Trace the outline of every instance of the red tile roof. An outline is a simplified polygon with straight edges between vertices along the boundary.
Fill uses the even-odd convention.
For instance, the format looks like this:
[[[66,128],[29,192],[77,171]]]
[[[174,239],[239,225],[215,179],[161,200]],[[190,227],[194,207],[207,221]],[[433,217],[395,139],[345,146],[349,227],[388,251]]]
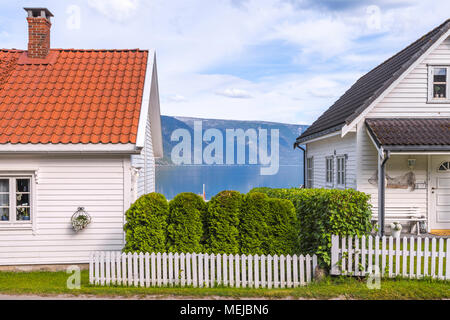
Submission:
[[[21,143],[61,143],[65,144],[72,143],[135,143],[137,134],[148,55],[148,50],[94,50],[52,49],[45,61],[27,58],[25,50],[0,50],[0,144],[10,143],[14,144]]]

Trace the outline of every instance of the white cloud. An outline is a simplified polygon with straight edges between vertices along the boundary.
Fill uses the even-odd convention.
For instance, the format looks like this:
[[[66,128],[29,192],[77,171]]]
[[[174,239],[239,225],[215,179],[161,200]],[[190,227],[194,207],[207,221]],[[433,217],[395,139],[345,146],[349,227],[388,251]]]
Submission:
[[[303,54],[318,54],[322,57],[328,58],[342,53],[352,46],[352,42],[357,35],[352,25],[350,25],[343,20],[326,17],[328,18],[312,19],[295,23],[285,22],[276,27],[272,37],[275,39],[281,39],[299,46]]]
[[[170,102],[180,103],[181,102],[185,102],[187,101],[186,97],[183,96],[179,94],[171,94],[173,95],[168,95],[163,97],[164,100]]]
[[[100,13],[112,20],[120,22],[123,22],[131,18],[136,12],[138,8],[139,4],[139,0],[88,0],[88,5],[96,10]]]
[[[367,1],[380,7],[380,29],[368,29],[366,7],[360,3],[331,11],[319,6],[295,6],[301,1],[273,0],[188,0],[153,0],[149,1],[129,0],[81,0],[76,3],[81,7],[82,21],[80,30],[68,31],[64,26],[66,4],[55,0],[42,0],[55,15],[52,31],[52,46],[66,48],[156,48],[162,113],[171,115],[256,120],[280,121],[294,123],[310,123],[337,99],[361,75],[445,20],[450,9],[450,1],[393,0]],[[0,19],[6,21],[0,32],[5,47],[26,47],[26,20],[10,23],[8,11],[3,10]],[[253,62],[255,55],[259,60]]]
[[[217,95],[221,95],[227,97],[232,98],[247,99],[252,97],[250,93],[245,90],[238,89],[234,88],[229,88],[231,89],[224,89],[226,90],[216,92]]]

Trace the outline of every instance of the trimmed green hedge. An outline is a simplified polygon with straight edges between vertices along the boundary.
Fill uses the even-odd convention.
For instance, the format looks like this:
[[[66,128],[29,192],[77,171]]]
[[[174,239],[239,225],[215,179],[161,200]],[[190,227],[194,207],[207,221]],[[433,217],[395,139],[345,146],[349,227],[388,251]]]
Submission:
[[[124,227],[127,241],[124,251],[161,252],[202,252],[236,254],[317,254],[320,262],[323,266],[330,265],[331,234],[343,236],[360,236],[369,234],[372,228],[371,221],[370,195],[350,189],[346,190],[324,189],[283,189],[255,188],[245,196],[236,191],[223,191],[216,195],[207,203],[199,196],[193,193],[180,193],[169,204],[163,195],[155,193],[142,196],[126,212],[127,223]]]
[[[268,227],[268,234],[266,254],[274,255],[275,254],[281,255],[282,254],[291,254],[299,253],[298,238],[298,228],[295,208],[290,200],[282,199],[277,199],[269,199],[268,203],[269,207],[269,213],[266,220]]]
[[[295,207],[297,213],[298,225],[298,248],[301,253],[306,254],[317,254],[322,265],[330,265],[331,235],[334,234],[344,236],[360,236],[369,234],[372,228],[371,221],[371,214],[370,195],[351,189],[344,190],[328,189],[296,189],[298,188],[287,189],[254,188],[249,193],[260,192],[267,194],[270,197],[290,200]]]
[[[266,255],[283,254],[291,254],[298,253],[297,224],[295,209],[291,201],[283,199],[269,198],[265,193],[253,192],[245,195],[242,207],[239,226],[240,246],[241,254],[262,254]]]
[[[149,193],[136,200],[126,212],[126,219],[127,223],[123,226],[126,233],[126,244],[123,250],[125,252],[161,252],[165,250],[166,234],[167,225],[166,220],[168,213],[168,203],[166,199],[162,194],[154,193]]]
[[[240,214],[243,201],[243,197],[238,191],[223,191],[212,197],[208,204],[208,213],[207,217],[208,233],[208,251],[214,253],[219,253],[236,254],[240,253],[239,242],[239,232]]]
[[[204,219],[207,208],[206,204],[202,197],[193,193],[179,193],[169,204],[169,215],[167,221],[168,225],[167,230],[167,250],[170,252],[200,252],[204,251],[204,247],[202,241],[204,238]]]
[[[268,249],[269,227],[267,221],[270,214],[270,206],[269,202],[270,198],[265,194],[256,192],[247,194],[244,198],[243,204],[241,210],[239,229],[240,254],[266,254]]]

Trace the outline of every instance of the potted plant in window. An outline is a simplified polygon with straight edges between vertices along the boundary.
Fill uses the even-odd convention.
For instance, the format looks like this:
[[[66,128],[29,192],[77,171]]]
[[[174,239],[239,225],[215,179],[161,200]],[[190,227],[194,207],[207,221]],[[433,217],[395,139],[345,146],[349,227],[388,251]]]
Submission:
[[[17,220],[26,221],[30,220],[30,215],[27,209],[28,208],[17,208],[18,213],[17,214]]]
[[[402,225],[398,222],[394,222],[390,224],[392,235],[395,238],[401,237],[400,236],[402,228]]]
[[[8,217],[6,213],[3,213],[1,217],[1,221],[8,221]]]
[[[30,220],[30,215],[28,211],[25,211],[23,214],[23,220],[28,221]]]

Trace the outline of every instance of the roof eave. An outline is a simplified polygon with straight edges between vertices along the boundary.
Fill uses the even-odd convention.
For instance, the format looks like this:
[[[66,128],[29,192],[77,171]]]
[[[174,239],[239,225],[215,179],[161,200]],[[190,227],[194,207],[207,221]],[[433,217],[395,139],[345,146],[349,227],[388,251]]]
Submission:
[[[413,151],[418,152],[435,151],[439,152],[450,152],[450,145],[383,145],[384,150],[386,150],[394,152],[409,152]]]
[[[307,142],[313,140],[323,137],[323,136],[337,132],[342,129],[343,125],[344,124],[342,124],[323,130],[319,132],[315,133],[305,136],[302,135],[297,138],[295,143],[294,146],[296,146]]]
[[[360,118],[366,110],[371,109],[370,107],[374,105],[381,96],[395,83],[413,66],[415,66],[415,62],[417,62],[435,45],[439,43],[439,39],[443,38],[447,38],[450,34],[450,22],[447,20],[447,24],[442,28],[440,32],[436,33],[431,40],[416,53],[406,62],[402,66],[402,67],[371,96],[345,120],[345,124],[343,127],[343,135],[350,131]]]
[[[146,72],[144,83],[144,88],[142,97],[142,101],[140,109],[140,113],[136,143],[136,148],[143,148],[145,143],[146,127],[149,120],[150,120],[150,125],[152,140],[153,154],[155,158],[159,158],[163,156],[163,150],[162,133],[160,115],[160,108],[156,65],[156,54],[154,50],[150,50],[148,56]],[[151,96],[152,96],[152,89],[157,91],[153,92],[156,96],[156,101],[155,105],[152,105]]]

